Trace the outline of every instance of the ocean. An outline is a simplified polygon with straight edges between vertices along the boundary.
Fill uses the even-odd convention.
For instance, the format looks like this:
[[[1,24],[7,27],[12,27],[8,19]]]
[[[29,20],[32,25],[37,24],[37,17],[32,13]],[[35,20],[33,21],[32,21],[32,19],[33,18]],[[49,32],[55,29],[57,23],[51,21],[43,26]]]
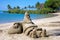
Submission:
[[[0,24],[4,23],[15,22],[22,21],[24,18],[24,14],[12,14],[1,12],[0,13]],[[30,17],[32,20],[45,18],[53,16],[50,14],[30,14]]]

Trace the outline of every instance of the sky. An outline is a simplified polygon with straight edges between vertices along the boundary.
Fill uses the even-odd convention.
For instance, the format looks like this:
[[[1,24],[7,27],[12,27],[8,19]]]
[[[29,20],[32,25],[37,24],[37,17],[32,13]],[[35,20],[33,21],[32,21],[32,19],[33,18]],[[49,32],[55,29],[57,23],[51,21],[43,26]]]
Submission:
[[[34,7],[37,2],[43,3],[47,0],[0,0],[0,10],[8,10],[7,7],[8,4],[10,4],[12,8],[15,6],[20,6],[22,8],[26,6],[31,5],[32,6],[33,5]]]

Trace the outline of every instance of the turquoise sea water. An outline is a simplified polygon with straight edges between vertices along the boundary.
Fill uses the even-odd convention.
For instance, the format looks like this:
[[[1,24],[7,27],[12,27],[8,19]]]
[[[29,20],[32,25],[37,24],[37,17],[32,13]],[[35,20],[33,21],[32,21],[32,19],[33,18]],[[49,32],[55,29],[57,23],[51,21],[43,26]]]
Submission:
[[[15,22],[22,21],[24,17],[24,14],[12,14],[0,12],[0,24],[3,23]],[[48,14],[30,14],[30,17],[33,21],[35,19],[39,19],[49,17],[52,15]]]

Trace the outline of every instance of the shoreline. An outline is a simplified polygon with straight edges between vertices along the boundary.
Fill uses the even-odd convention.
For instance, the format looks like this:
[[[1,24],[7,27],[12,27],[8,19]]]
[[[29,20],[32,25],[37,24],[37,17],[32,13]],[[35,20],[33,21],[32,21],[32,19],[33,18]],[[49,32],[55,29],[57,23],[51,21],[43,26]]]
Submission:
[[[46,18],[33,20],[31,21],[33,22],[37,25],[47,24],[47,23],[60,21],[59,17],[60,19],[60,13],[52,13],[59,16],[57,16]],[[0,24],[0,27],[7,26],[12,25],[14,25],[12,24],[16,22],[12,22],[10,23],[6,23]],[[17,21],[20,22],[22,21]]]
[[[52,36],[47,37],[43,37],[35,39],[33,38],[31,38],[27,36],[22,33],[23,34],[17,34],[9,35],[7,32],[7,30],[14,24],[12,23],[16,23],[14,22],[8,23],[0,24],[0,40],[49,40],[47,39],[52,40],[60,40],[60,34],[59,36],[60,32],[60,26],[56,27],[55,25],[55,27],[51,26],[52,27],[46,26],[44,25],[48,25],[51,21],[52,22],[60,21],[59,17],[60,18],[60,15],[58,13],[59,16],[57,16],[49,18],[42,19],[32,20],[37,26],[38,24],[38,27],[45,29],[46,29],[47,33],[48,34]],[[59,19],[59,20],[58,21],[58,19]]]
[[[38,25],[47,23],[54,22],[60,21],[60,13],[52,13],[59,16],[50,17],[48,18],[40,19],[32,20],[34,23]]]

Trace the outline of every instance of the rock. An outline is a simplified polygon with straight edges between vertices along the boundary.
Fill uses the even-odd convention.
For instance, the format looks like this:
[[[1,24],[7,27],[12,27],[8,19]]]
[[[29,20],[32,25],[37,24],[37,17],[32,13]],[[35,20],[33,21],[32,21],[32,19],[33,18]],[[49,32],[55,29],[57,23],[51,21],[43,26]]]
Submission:
[[[23,30],[22,23],[14,23],[13,25],[8,31],[9,34],[21,33],[23,32]]]

